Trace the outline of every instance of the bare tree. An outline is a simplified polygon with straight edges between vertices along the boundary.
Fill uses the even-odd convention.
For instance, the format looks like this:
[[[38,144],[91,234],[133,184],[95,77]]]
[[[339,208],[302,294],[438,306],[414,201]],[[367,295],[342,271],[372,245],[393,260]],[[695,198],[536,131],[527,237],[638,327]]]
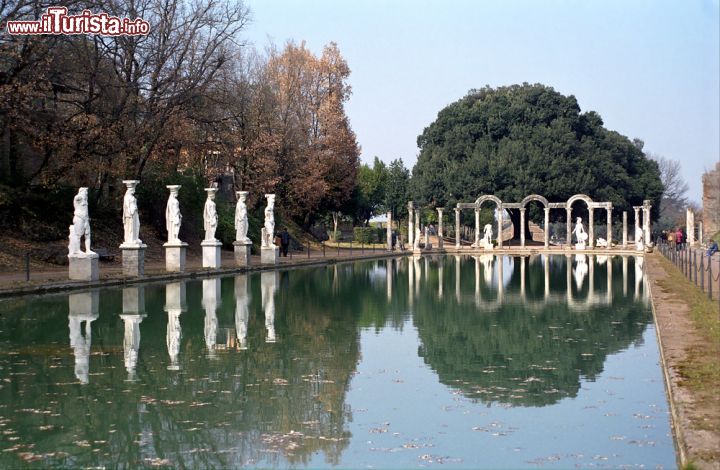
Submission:
[[[659,226],[660,229],[666,229],[678,224],[683,220],[688,203],[687,192],[689,188],[687,183],[683,178],[681,174],[681,167],[679,162],[656,154],[649,154],[648,156],[657,162],[661,173],[661,179],[664,189],[661,202]]]

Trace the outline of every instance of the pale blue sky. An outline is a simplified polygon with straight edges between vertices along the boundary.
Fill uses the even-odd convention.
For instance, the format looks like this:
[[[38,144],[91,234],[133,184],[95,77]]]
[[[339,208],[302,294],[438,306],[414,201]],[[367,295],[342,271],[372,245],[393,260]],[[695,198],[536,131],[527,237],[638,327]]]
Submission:
[[[375,155],[387,162],[400,156],[411,169],[417,158],[416,137],[435,119],[440,109],[464,96],[470,88],[540,82],[564,94],[575,95],[583,111],[594,110],[601,114],[606,127],[631,138],[638,137],[646,142],[645,150],[680,161],[691,199],[701,202],[701,175],[720,159],[720,0],[634,1],[589,0],[577,1],[445,1],[399,0],[395,1],[289,0],[247,0],[254,16],[245,36],[261,50],[271,41],[281,47],[287,40],[304,41],[318,55],[325,44],[335,40],[352,71],[349,81],[354,93],[345,108],[362,149],[362,160],[369,163]]]

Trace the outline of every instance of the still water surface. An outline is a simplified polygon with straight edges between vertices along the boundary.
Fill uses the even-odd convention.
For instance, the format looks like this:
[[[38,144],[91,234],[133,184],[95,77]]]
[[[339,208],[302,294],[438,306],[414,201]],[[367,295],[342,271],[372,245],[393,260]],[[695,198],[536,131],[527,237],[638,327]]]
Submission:
[[[640,260],[630,257],[492,257],[449,256],[395,259],[0,302],[0,466],[123,467],[403,467],[675,467],[675,458],[656,338]]]

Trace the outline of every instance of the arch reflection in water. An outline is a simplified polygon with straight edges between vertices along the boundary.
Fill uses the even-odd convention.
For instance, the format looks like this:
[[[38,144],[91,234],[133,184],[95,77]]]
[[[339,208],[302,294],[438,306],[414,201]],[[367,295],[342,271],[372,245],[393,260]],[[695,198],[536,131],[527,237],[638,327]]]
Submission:
[[[164,309],[167,313],[168,319],[166,337],[166,344],[170,362],[167,368],[169,370],[180,370],[178,359],[182,334],[180,319],[180,315],[187,309],[185,281],[180,281],[167,284],[165,287],[165,304]]]
[[[73,350],[75,361],[75,368],[74,372],[77,379],[83,384],[89,383],[89,362],[92,340],[92,331],[91,323],[99,317],[99,291],[93,291],[76,294],[70,294],[68,297],[68,305],[69,309],[68,320],[70,345]]]
[[[124,353],[124,362],[129,381],[136,381],[136,370],[141,339],[140,332],[140,324],[145,317],[145,308],[144,287],[131,287],[124,288],[122,294],[123,312],[120,316],[124,323],[124,337],[123,341]]]
[[[441,382],[459,389],[470,398],[522,406],[541,406],[556,403],[564,397],[576,397],[582,378],[592,380],[602,371],[606,356],[622,350],[640,338],[651,318],[648,309],[639,307],[635,299],[618,293],[627,289],[627,282],[633,283],[641,298],[647,298],[640,262],[634,258],[615,261],[618,257],[608,257],[598,263],[592,255],[579,258],[556,256],[533,256],[514,259],[521,269],[511,270],[508,283],[500,282],[499,267],[509,265],[496,257],[495,262],[475,258],[462,261],[456,257],[456,286],[463,285],[462,277],[469,274],[475,281],[474,307],[481,315],[468,314],[466,296],[455,302],[440,302],[438,296],[428,295],[415,304],[413,319],[421,338],[420,356],[437,372]],[[613,270],[623,269],[629,262],[635,265],[634,280],[623,276],[621,282],[614,282]],[[498,295],[501,287],[505,289],[504,297],[499,302]],[[596,276],[607,281],[595,286]],[[492,276],[487,275],[492,268],[496,273]]]

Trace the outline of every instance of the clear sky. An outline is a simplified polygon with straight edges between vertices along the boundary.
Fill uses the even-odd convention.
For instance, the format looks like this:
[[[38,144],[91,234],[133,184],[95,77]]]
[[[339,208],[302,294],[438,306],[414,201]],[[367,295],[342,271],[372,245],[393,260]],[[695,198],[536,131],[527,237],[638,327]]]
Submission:
[[[606,127],[627,136],[644,140],[646,151],[680,161],[691,199],[701,202],[701,173],[713,167],[720,157],[720,0],[633,1],[627,0],[540,1],[424,0],[246,0],[254,16],[245,36],[261,50],[271,41],[280,47],[289,39],[304,41],[318,55],[326,43],[335,41],[352,71],[349,81],[354,93],[345,108],[362,149],[362,160],[370,163],[375,155],[387,162],[399,157],[412,169],[418,154],[416,139],[444,107],[465,95],[470,89],[527,82],[547,84],[565,95],[574,95],[583,111],[594,110],[602,116]]]

